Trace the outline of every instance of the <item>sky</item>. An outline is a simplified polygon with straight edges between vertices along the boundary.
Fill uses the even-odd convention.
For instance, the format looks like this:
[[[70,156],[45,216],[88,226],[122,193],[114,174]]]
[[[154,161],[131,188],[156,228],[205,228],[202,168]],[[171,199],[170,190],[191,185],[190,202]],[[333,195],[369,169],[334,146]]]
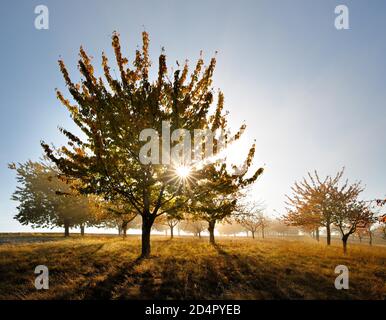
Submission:
[[[150,35],[150,52],[153,62],[157,62],[161,47],[165,48],[169,66],[188,59],[193,66],[201,50],[207,62],[217,52],[217,64],[213,85],[225,93],[225,108],[230,111],[230,125],[236,129],[244,120],[247,125],[245,142],[256,140],[255,166],[265,166],[265,171],[251,191],[254,198],[265,201],[269,215],[284,213],[284,200],[294,182],[316,168],[322,175],[333,174],[344,166],[347,178],[351,181],[361,180],[366,187],[363,198],[372,199],[385,196],[386,192],[386,87],[386,2],[381,0],[366,1],[326,0],[202,1],[125,1],[121,0],[101,1],[90,0],[76,1],[30,0],[19,1],[3,0],[1,6],[0,30],[1,36],[0,65],[0,232],[31,231],[30,226],[22,226],[14,219],[17,203],[9,199],[16,187],[15,173],[7,168],[8,163],[36,160],[42,155],[41,140],[59,145],[65,141],[56,127],[61,126],[71,130],[75,128],[66,110],[56,99],[55,88],[66,89],[57,65],[58,58],[62,57],[75,81],[79,74],[76,67],[78,50],[81,44],[94,59],[96,70],[100,71],[101,53],[103,49],[111,56],[111,35],[114,30],[120,32],[123,52],[132,59],[135,50],[141,43],[141,31],[146,30]],[[49,30],[37,30],[34,25],[36,5],[45,4],[49,10]],[[338,4],[345,4],[349,10],[349,30],[337,30],[334,25],[336,15],[334,11]]]

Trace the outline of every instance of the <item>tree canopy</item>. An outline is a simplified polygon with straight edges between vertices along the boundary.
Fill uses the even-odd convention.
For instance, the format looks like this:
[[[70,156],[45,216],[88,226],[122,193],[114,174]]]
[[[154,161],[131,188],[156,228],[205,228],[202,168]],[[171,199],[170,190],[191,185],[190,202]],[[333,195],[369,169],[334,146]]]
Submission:
[[[102,52],[102,64],[104,79],[96,75],[90,58],[81,46],[78,65],[81,75],[81,80],[78,84],[72,81],[63,60],[59,60],[59,66],[72,99],[68,99],[57,89],[57,97],[68,110],[74,122],[82,131],[85,138],[76,135],[63,128],[59,130],[68,138],[68,145],[56,148],[42,142],[45,153],[57,166],[65,176],[82,181],[80,192],[99,195],[109,200],[119,197],[130,203],[142,218],[142,256],[147,257],[150,253],[150,231],[155,219],[159,216],[176,208],[175,199],[181,196],[190,186],[193,190],[186,201],[190,201],[207,190],[208,173],[236,182],[234,189],[253,182],[262,171],[258,171],[249,178],[245,178],[247,170],[237,175],[229,175],[224,169],[214,170],[215,166],[202,161],[191,167],[193,179],[187,187],[187,179],[180,178],[177,173],[178,167],[191,157],[185,153],[177,161],[171,158],[170,148],[177,151],[171,154],[180,155],[178,146],[190,144],[194,138],[182,139],[182,132],[193,132],[197,130],[221,131],[226,142],[237,140],[245,128],[244,124],[234,136],[230,132],[227,122],[227,114],[224,110],[224,97],[222,92],[218,90],[216,103],[212,80],[216,59],[212,58],[206,67],[203,58],[199,58],[192,72],[189,74],[188,62],[179,67],[169,76],[164,51],[159,56],[157,77],[152,81],[149,76],[151,63],[149,55],[149,35],[143,31],[142,38],[142,48],[137,50],[130,68],[128,59],[122,55],[119,35],[115,32],[112,37],[112,45],[120,77],[114,78],[111,73],[107,55]],[[214,154],[219,152],[222,140],[214,137],[213,146]],[[254,145],[245,164],[247,169],[250,167],[254,153]],[[144,140],[153,146],[152,152],[143,152]],[[198,147],[208,145],[208,140],[198,139]],[[196,154],[205,155],[204,149],[193,150]],[[215,181],[218,187],[227,181]],[[221,193],[221,188],[212,192]],[[162,164],[156,161],[162,158]],[[156,134],[162,132],[162,137]]]

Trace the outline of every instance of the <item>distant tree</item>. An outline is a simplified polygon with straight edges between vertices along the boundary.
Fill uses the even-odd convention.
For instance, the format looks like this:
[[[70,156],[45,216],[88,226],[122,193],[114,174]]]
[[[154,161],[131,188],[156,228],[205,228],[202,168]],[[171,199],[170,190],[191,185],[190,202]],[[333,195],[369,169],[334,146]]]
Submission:
[[[379,223],[379,227],[378,229],[382,232],[384,240],[385,238],[386,240],[386,214],[381,212],[378,213],[377,222]],[[386,199],[377,199],[376,201],[376,205],[380,207],[382,207],[386,205]]]
[[[45,153],[67,177],[82,180],[82,193],[102,195],[108,200],[118,195],[133,206],[142,219],[142,257],[148,257],[150,253],[150,231],[156,218],[174,209],[171,200],[178,197],[184,184],[176,173],[176,164],[159,163],[149,156],[144,164],[139,156],[144,143],[139,140],[142,130],[150,128],[160,134],[163,122],[169,122],[171,132],[177,129],[184,129],[191,133],[196,129],[222,130],[228,132],[226,116],[223,106],[224,101],[223,94],[219,92],[216,106],[212,109],[214,97],[212,85],[212,78],[216,62],[213,57],[207,67],[203,67],[203,58],[199,59],[189,78],[188,63],[175,70],[173,76],[169,77],[164,52],[159,57],[158,75],[154,82],[150,80],[149,35],[144,31],[142,50],[137,50],[132,68],[128,67],[128,59],[123,57],[118,34],[114,33],[112,37],[112,43],[118,68],[119,80],[112,77],[106,55],[102,53],[102,64],[106,83],[95,75],[90,58],[81,47],[80,52],[79,68],[82,78],[79,84],[73,83],[63,61],[59,61],[60,68],[73,101],[66,99],[61,92],[57,91],[58,98],[69,111],[74,122],[82,131],[87,138],[83,139],[62,128],[61,132],[68,138],[68,147],[54,148],[42,142]],[[203,164],[203,168],[194,168],[197,185],[206,178],[207,166]],[[153,154],[156,158],[163,157],[168,154],[168,150],[163,147]],[[170,132],[159,139],[158,146],[170,140]],[[171,140],[171,147],[178,145],[180,141]],[[190,198],[197,197],[200,193],[190,193]]]
[[[382,230],[383,234],[383,238],[386,239],[386,215],[384,215],[379,218],[380,224],[380,229]]]
[[[360,243],[361,243],[363,238],[367,235],[367,229],[365,228],[359,228],[358,226],[354,234],[352,235],[358,238]]]
[[[44,162],[37,162],[27,161],[26,163],[10,164],[9,168],[16,170],[18,185],[17,190],[12,194],[12,199],[19,202],[18,208],[18,213],[14,218],[24,225],[31,224],[33,228],[40,227],[64,227],[65,231],[65,236],[69,236],[69,231],[71,227],[79,226],[83,236],[85,225],[93,225],[97,223],[93,213],[96,209],[95,197],[91,196],[83,196],[78,193],[77,188],[76,181],[70,182],[60,177],[60,173],[55,166]]]
[[[152,229],[160,232],[164,232],[166,237],[168,234],[169,226],[167,224],[165,216],[162,216],[156,220],[153,224]]]
[[[363,237],[368,237],[369,242],[369,246],[373,244],[373,238],[376,227],[376,223],[379,222],[379,217],[377,217],[377,213],[372,209],[370,204],[367,208],[372,214],[369,218],[364,221],[359,225],[358,225],[354,234],[358,237],[359,241],[362,242]]]
[[[365,228],[368,222],[373,219],[373,213],[368,209],[364,203],[360,202],[353,201],[352,203],[347,204],[345,208],[342,208],[342,211],[335,215],[333,219],[334,223],[338,226],[342,235],[343,250],[345,254],[347,251],[347,241],[350,235],[356,232],[357,228]]]
[[[248,173],[251,167],[255,152],[255,144],[253,144],[249,151],[240,171],[235,165],[231,165],[232,171],[228,167],[226,158],[220,159],[206,166],[203,172],[205,179],[205,183],[196,186],[196,192],[201,195],[191,204],[191,211],[201,220],[208,221],[209,242],[215,244],[214,232],[216,223],[232,216],[236,211],[237,205],[245,189],[257,180],[257,179],[263,172],[263,168],[259,168],[248,178]]]
[[[267,232],[272,235],[283,236],[281,237],[290,236],[297,236],[299,233],[299,229],[296,227],[287,225],[286,223],[279,219],[276,219],[269,221],[269,225],[266,228]]]
[[[265,209],[262,203],[255,202],[253,203],[249,203],[240,207],[240,211],[238,213],[235,220],[249,232],[251,232],[253,238],[255,238],[255,234],[258,229],[261,229],[261,234],[263,239],[265,236],[265,230],[268,224],[268,219],[264,213]]]
[[[307,230],[315,230],[316,237],[319,239],[319,227],[326,227],[327,245],[331,244],[331,225],[333,221],[333,217],[337,212],[336,204],[331,196],[335,191],[345,195],[351,192],[352,187],[348,185],[347,181],[341,185],[341,180],[344,173],[344,168],[334,176],[327,176],[322,180],[316,170],[314,174],[308,173],[308,177],[303,179],[301,182],[296,182],[292,188],[292,196],[287,196],[287,213],[283,220],[289,225],[299,226]]]
[[[380,237],[384,239],[386,239],[386,224],[382,224],[378,226],[377,226],[374,231],[374,235],[375,234]]]
[[[366,228],[373,223],[375,218],[374,213],[366,202],[358,200],[359,195],[364,190],[359,182],[350,185],[347,180],[342,188],[335,187],[330,193],[330,200],[333,206],[334,214],[332,217],[332,222],[337,226],[341,233],[344,253],[347,253],[347,241],[350,235],[356,232],[358,228]]]
[[[377,199],[375,200],[377,205],[379,206],[383,206],[386,205],[386,199]],[[386,215],[385,216],[386,218]]]
[[[169,211],[166,215],[166,222],[170,229],[170,236],[172,240],[174,236],[174,228],[180,223],[183,218],[183,214],[180,211],[176,210],[172,210],[174,211]]]
[[[233,235],[235,238],[237,234],[244,231],[244,230],[243,226],[239,224],[236,220],[232,219],[228,219],[227,221],[223,221],[222,223],[218,225],[217,229],[220,234],[229,235]]]
[[[159,231],[165,231],[170,230],[170,236],[172,240],[174,237],[174,229],[180,222],[184,217],[182,212],[176,209],[168,212],[164,215],[162,217],[158,218],[154,225],[155,229]]]
[[[207,229],[207,224],[202,220],[197,219],[197,217],[193,215],[185,215],[184,219],[180,224],[180,228],[184,231],[189,233],[193,233],[194,236],[198,236],[200,238],[203,231]]]
[[[118,198],[110,201],[103,200],[99,202],[99,210],[97,218],[104,227],[111,228],[118,228],[118,234],[123,236],[123,238],[126,238],[128,228],[140,228],[140,219],[138,219],[138,214],[131,204],[124,202],[122,199]]]
[[[288,226],[293,226],[301,228],[304,231],[311,234],[319,242],[319,228],[321,225],[320,216],[314,212],[307,212],[291,210],[288,210],[286,215],[283,220]],[[331,227],[329,227],[327,233],[327,245],[330,245],[331,241]]]

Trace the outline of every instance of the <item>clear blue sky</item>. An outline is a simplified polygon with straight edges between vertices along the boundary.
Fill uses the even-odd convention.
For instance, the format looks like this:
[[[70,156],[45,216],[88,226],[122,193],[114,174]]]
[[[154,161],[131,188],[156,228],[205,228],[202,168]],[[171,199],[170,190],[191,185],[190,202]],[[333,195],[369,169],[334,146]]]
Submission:
[[[7,163],[38,159],[41,154],[40,139],[58,144],[63,140],[57,129],[58,124],[72,130],[73,126],[66,111],[55,98],[54,88],[65,88],[57,64],[58,57],[62,55],[72,75],[77,76],[76,64],[78,47],[82,44],[99,66],[101,50],[111,54],[110,35],[115,29],[121,34],[123,50],[131,59],[144,29],[150,33],[152,58],[155,63],[161,47],[165,47],[169,64],[188,58],[193,63],[202,48],[205,57],[209,59],[215,51],[219,52],[214,85],[224,90],[227,108],[230,112],[235,127],[245,120],[248,126],[248,137],[257,139],[257,164],[266,164],[266,171],[253,190],[254,194],[267,203],[269,212],[283,209],[284,196],[294,181],[305,175],[308,170],[318,169],[322,174],[333,173],[346,165],[346,176],[352,180],[362,180],[367,187],[365,197],[371,198],[384,196],[386,192],[386,80],[386,2],[381,0],[363,1],[306,0],[228,1],[84,1],[18,1],[4,0],[1,5],[0,95],[1,103],[0,134],[0,231],[29,231],[30,227],[24,227],[12,218],[16,212],[16,204],[9,199],[16,186],[14,172],[7,169]],[[339,4],[346,4],[350,11],[350,30],[337,31],[334,27],[334,7]],[[34,25],[34,7],[39,4],[48,5],[50,15],[50,30],[35,30]]]

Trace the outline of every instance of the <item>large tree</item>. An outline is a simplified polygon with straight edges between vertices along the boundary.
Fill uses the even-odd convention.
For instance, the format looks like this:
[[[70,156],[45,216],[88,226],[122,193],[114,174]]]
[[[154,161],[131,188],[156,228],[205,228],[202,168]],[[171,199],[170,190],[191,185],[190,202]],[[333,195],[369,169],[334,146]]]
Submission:
[[[228,133],[226,114],[223,109],[224,100],[223,94],[219,91],[216,105],[212,108],[214,101],[214,91],[212,87],[212,78],[216,62],[213,57],[208,66],[204,67],[204,60],[200,58],[190,76],[187,61],[182,68],[178,66],[170,78],[166,64],[166,55],[162,52],[159,57],[158,75],[154,81],[150,80],[149,36],[144,31],[142,49],[136,51],[132,68],[128,64],[128,59],[123,56],[118,33],[113,34],[112,41],[119,77],[114,79],[110,71],[107,55],[102,53],[102,64],[105,81],[96,75],[89,56],[80,48],[79,68],[81,75],[81,82],[76,84],[72,81],[63,61],[59,60],[59,65],[72,99],[67,99],[58,89],[57,97],[69,111],[74,122],[82,131],[84,138],[62,128],[61,132],[68,138],[68,146],[55,149],[42,141],[42,145],[47,155],[60,169],[66,176],[81,180],[83,184],[82,192],[102,195],[108,199],[114,198],[118,195],[131,204],[142,218],[142,258],[150,255],[150,230],[157,217],[176,208],[173,200],[183,192],[186,183],[177,176],[179,163],[170,162],[170,149],[181,143],[181,137],[172,135],[182,129],[192,134],[196,128],[213,131],[220,129]],[[156,152],[143,154],[143,143],[148,137],[159,144],[151,144]],[[197,182],[202,179],[206,164],[195,168]],[[150,130],[150,135],[144,135],[144,128]],[[190,193],[191,198],[199,194]],[[238,131],[233,137],[240,137]],[[161,131],[162,137],[157,136]]]

